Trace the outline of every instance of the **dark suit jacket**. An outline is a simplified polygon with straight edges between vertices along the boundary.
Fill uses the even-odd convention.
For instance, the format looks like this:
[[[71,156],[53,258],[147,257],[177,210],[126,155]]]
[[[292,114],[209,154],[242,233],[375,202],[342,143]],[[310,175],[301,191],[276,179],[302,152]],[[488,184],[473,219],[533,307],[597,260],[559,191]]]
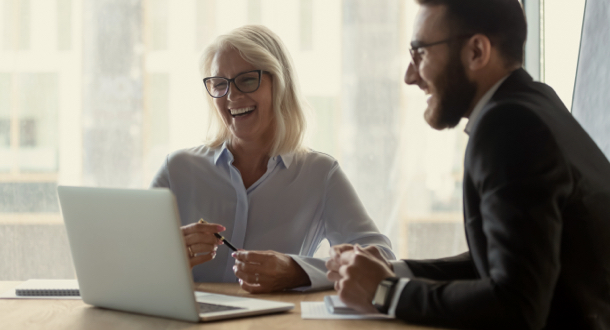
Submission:
[[[464,222],[469,252],[453,258],[423,261],[405,260],[415,276],[403,289],[396,312],[397,317],[410,322],[462,328],[511,329],[610,329],[610,163],[597,146],[571,115],[551,87],[534,81],[522,68],[515,71],[505,80],[473,124],[465,156],[464,191]]]

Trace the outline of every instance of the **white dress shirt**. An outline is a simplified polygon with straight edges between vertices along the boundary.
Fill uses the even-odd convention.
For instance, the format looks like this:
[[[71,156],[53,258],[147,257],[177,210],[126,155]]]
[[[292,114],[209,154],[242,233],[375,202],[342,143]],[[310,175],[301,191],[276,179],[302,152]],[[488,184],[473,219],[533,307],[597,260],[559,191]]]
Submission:
[[[178,151],[169,155],[152,182],[151,187],[169,187],[176,197],[182,225],[192,224],[202,218],[208,222],[224,225],[227,230],[221,234],[237,247],[249,250],[273,250],[290,255],[306,272],[312,285],[303,289],[331,288],[334,284],[326,279],[325,259],[312,257],[321,241],[326,238],[333,245],[344,243],[378,246],[387,259],[395,259],[389,239],[380,233],[335,159],[323,153],[309,151],[303,154],[286,154],[270,158],[264,175],[246,190],[239,171],[233,164],[234,158],[226,144],[214,150],[203,146]],[[221,245],[214,260],[193,267],[193,277],[196,282],[233,282],[237,280],[232,269],[234,262],[229,248]]]

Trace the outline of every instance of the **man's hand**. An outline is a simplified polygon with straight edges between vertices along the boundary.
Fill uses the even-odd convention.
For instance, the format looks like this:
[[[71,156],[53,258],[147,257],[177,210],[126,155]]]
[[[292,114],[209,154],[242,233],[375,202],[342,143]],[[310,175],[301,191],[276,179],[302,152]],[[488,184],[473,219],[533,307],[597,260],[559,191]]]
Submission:
[[[329,271],[327,273],[327,278],[330,280],[335,282],[335,288],[338,292],[338,282],[341,278],[338,272],[341,265],[340,260],[342,252],[354,251],[354,246],[350,244],[339,244],[331,247],[330,252],[330,259],[326,262],[326,266]],[[393,271],[393,267],[391,263],[383,256],[381,254],[379,250],[376,246],[368,246],[361,249],[368,252],[385,264]]]
[[[381,255],[376,247],[367,247],[365,250],[358,245],[353,246],[349,245],[341,245],[332,248],[330,253],[331,257],[326,263],[328,270],[327,275],[328,279],[335,282],[335,288],[338,292],[339,298],[348,306],[358,311],[365,313],[377,313],[376,308],[371,304],[378,285],[383,279],[390,277],[395,277],[390,265]]]
[[[240,280],[241,288],[251,293],[264,293],[282,290],[302,286],[311,285],[308,274],[289,256],[275,251],[247,251],[241,250],[232,254],[236,260],[233,269],[236,275]]]

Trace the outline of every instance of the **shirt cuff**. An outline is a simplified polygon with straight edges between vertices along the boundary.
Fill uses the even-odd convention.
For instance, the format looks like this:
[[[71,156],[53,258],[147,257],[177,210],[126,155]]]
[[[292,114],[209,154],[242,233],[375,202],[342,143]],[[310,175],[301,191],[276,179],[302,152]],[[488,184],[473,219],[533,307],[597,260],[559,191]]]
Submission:
[[[393,268],[393,270],[396,275],[396,277],[400,277],[413,278],[414,276],[412,272],[408,266],[405,261],[399,260],[392,260],[390,261],[389,261]]]
[[[306,291],[315,290],[330,289],[334,287],[334,282],[327,279],[326,274],[327,269],[325,263],[328,258],[321,258],[305,257],[296,255],[288,254],[306,273],[310,279],[311,285],[307,286],[299,287],[291,289],[297,291]]]
[[[400,299],[401,294],[404,288],[408,283],[411,280],[408,278],[401,278],[396,285],[390,306],[388,310],[388,315],[395,318],[396,316],[395,314],[398,303]]]

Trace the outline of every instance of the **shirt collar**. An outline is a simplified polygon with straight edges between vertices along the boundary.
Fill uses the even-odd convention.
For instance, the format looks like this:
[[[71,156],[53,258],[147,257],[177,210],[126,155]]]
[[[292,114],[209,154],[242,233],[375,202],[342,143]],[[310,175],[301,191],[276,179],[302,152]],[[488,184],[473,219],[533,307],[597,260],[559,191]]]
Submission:
[[[230,156],[231,159],[232,157],[232,155],[228,149],[228,145],[227,147],[228,142],[226,141],[225,141],[220,148],[216,149],[216,150],[214,154],[214,163],[216,166],[223,155],[224,154],[226,154]]]
[[[228,147],[228,141],[225,141],[220,148],[217,149],[214,154],[214,164],[217,165],[222,156],[226,154],[230,161],[233,157]],[[293,151],[288,153],[284,154],[273,157],[271,157],[270,161],[281,161],[287,169],[289,168],[294,159],[294,155]]]
[[[276,156],[281,160],[286,168],[289,168],[294,158],[294,153],[292,152],[281,155]],[[275,158],[274,156],[273,158]]]
[[[508,78],[510,74],[505,76],[493,85],[483,96],[478,102],[471,113],[467,124],[464,130],[467,134],[470,134],[472,128],[477,118],[482,110],[487,104],[493,95],[504,81]]]

